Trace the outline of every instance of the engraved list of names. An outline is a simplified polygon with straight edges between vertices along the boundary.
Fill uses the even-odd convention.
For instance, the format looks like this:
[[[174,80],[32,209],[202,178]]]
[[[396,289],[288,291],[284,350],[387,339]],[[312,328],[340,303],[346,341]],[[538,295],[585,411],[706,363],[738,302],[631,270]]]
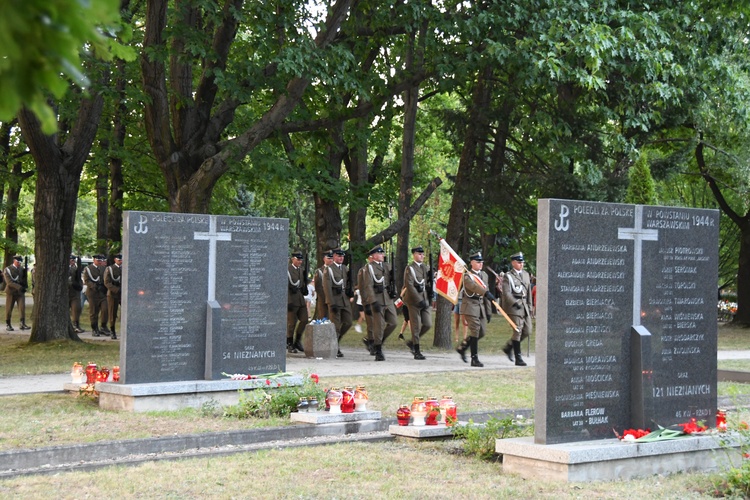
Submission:
[[[539,212],[537,318],[536,442],[551,443],[611,438],[613,429],[630,428],[630,333],[633,326],[644,326],[651,335],[653,392],[645,396],[653,399],[653,422],[666,426],[695,417],[704,417],[715,408],[716,364],[716,295],[718,240],[718,215],[717,211],[559,200],[540,200]]]

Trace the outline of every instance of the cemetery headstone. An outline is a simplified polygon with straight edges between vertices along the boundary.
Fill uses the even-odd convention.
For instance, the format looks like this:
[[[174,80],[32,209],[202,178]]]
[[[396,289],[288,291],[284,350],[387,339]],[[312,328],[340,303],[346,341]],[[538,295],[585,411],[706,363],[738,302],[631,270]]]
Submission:
[[[716,412],[717,299],[719,211],[714,210],[539,199],[537,263],[537,308],[535,442],[545,444],[604,439],[636,424],[652,428],[690,421],[692,417],[710,424]]]
[[[130,211],[124,213],[123,252],[124,260],[122,298],[121,380],[127,384],[212,379],[221,378],[221,372],[251,374],[285,371],[286,287],[286,268],[288,249],[288,220],[231,216]]]

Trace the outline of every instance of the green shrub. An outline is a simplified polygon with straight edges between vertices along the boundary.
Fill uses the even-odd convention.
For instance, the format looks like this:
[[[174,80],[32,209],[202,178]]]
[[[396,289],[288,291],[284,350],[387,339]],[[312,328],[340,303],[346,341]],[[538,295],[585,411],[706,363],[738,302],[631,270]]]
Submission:
[[[225,408],[224,416],[230,418],[254,418],[287,417],[291,412],[296,410],[297,405],[301,397],[316,397],[322,409],[325,404],[325,393],[312,377],[305,376],[303,384],[299,386],[285,386],[273,387],[273,382],[267,389],[256,389],[249,391],[240,391],[240,399],[238,404]]]
[[[495,440],[530,435],[533,431],[533,426],[528,424],[521,416],[516,419],[509,417],[498,419],[493,417],[483,424],[475,424],[471,419],[468,424],[455,427],[453,434],[455,439],[464,439],[464,453],[485,460],[497,460],[501,457],[495,452]]]

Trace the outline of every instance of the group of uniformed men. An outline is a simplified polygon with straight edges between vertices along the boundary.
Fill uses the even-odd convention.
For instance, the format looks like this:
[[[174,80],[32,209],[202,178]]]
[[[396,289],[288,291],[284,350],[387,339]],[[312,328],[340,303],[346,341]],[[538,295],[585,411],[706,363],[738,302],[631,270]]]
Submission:
[[[482,269],[484,261],[480,252],[470,256],[470,268],[463,276],[460,313],[468,322],[469,336],[456,349],[463,361],[467,363],[466,352],[470,353],[472,367],[483,367],[478,358],[478,342],[484,335],[492,314],[492,304],[499,305],[516,325],[515,331],[503,350],[511,361],[518,366],[527,366],[521,356],[521,342],[531,334],[532,303],[530,274],[523,270],[524,258],[522,252],[511,256],[512,270],[503,276],[502,305],[498,304],[488,285],[488,276]],[[385,361],[382,345],[397,326],[395,299],[399,298],[391,284],[391,264],[384,262],[385,250],[379,244],[369,251],[367,263],[358,271],[356,287],[359,291],[367,325],[367,335],[362,341],[376,361]],[[328,317],[334,324],[339,342],[352,325],[351,299],[354,295],[348,279],[348,267],[343,264],[345,252],[337,248],[324,253],[322,266],[314,272],[315,291],[317,295],[315,317],[319,319]],[[413,260],[405,269],[401,296],[407,309],[412,336],[406,343],[417,361],[426,359],[420,349],[420,338],[432,327],[431,300],[432,290],[428,290],[428,270],[424,263],[424,248],[419,246],[411,249]],[[293,252],[288,270],[287,350],[291,353],[302,351],[301,337],[309,320],[304,297],[308,294],[303,268],[304,258],[302,252]],[[344,357],[339,349],[336,357]]]
[[[84,332],[79,323],[82,308],[81,301],[81,290],[86,286],[85,296],[89,304],[89,315],[93,337],[109,336],[113,339],[117,339],[115,324],[121,300],[122,260],[122,254],[113,255],[113,264],[108,266],[105,255],[98,254],[93,256],[93,262],[79,271],[76,256],[70,255],[68,278],[69,304],[72,324],[75,332],[80,333]]]

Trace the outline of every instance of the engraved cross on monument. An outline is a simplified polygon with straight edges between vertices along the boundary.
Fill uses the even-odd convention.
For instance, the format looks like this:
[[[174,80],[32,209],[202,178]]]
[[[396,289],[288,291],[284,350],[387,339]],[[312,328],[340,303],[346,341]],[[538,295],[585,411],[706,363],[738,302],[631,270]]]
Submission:
[[[636,428],[647,428],[653,413],[653,403],[652,399],[653,387],[652,344],[652,336],[648,329],[641,324],[642,306],[641,296],[642,288],[642,241],[658,241],[658,231],[654,229],[646,229],[642,228],[643,212],[643,205],[636,205],[634,215],[634,228],[618,228],[618,239],[634,239],[633,262],[633,295],[632,322],[630,338],[631,421]]]

